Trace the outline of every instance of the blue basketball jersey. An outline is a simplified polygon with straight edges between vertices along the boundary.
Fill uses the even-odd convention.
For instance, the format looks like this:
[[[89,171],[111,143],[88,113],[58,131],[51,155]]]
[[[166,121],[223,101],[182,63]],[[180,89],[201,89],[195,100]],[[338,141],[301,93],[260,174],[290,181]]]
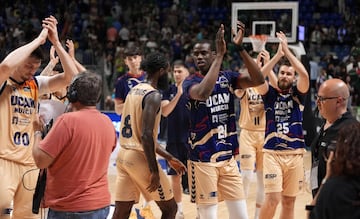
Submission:
[[[199,83],[203,80],[204,76],[198,73],[189,76],[183,83],[184,92],[189,98],[187,107],[190,109],[190,125],[189,142],[191,146],[189,159],[193,161],[210,162],[216,162],[230,159],[233,155],[238,154],[239,146],[237,136],[236,123],[234,107],[234,98],[233,89],[240,74],[237,72],[221,71],[213,90],[212,93],[206,101],[199,101],[190,98],[189,93],[191,86]]]
[[[304,104],[305,100],[305,94],[300,93],[294,85],[289,92],[283,94],[271,86],[269,84],[269,90],[266,95],[263,96],[264,105],[266,113],[266,118],[265,141],[264,149],[277,150],[293,150],[303,148],[305,148],[304,138],[302,125]]]
[[[115,86],[115,98],[123,100],[125,102],[126,97],[130,90],[132,88],[141,82],[143,82],[145,79],[145,72],[141,72],[143,73],[140,75],[134,75],[129,72],[124,75],[118,78],[116,83]]]

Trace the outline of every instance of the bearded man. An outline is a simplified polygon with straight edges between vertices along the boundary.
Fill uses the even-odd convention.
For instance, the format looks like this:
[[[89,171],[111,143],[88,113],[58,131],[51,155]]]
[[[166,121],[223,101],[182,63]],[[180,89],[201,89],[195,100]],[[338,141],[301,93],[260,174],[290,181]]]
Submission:
[[[263,165],[265,200],[260,212],[260,219],[269,218],[273,217],[278,204],[281,200],[282,207],[280,219],[294,219],[294,206],[296,198],[303,185],[304,176],[303,155],[305,152],[305,144],[302,125],[305,96],[309,88],[309,77],[305,68],[299,60],[293,55],[288,46],[286,35],[280,31],[277,35],[280,42],[278,50],[275,56],[262,68],[262,72],[270,78],[270,84],[266,82],[256,88],[259,94],[262,95],[266,112],[266,120],[265,139],[263,161]],[[271,71],[275,65],[284,55],[288,62],[280,65],[277,78],[273,72]]]

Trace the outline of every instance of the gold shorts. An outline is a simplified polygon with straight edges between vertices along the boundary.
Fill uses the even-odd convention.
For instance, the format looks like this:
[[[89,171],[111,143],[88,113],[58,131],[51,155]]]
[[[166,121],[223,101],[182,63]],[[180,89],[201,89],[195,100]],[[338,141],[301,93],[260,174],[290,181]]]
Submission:
[[[121,148],[118,155],[116,163],[117,169],[116,188],[115,201],[132,201],[139,202],[140,192],[146,200],[163,201],[169,200],[173,197],[173,193],[172,188],[165,173],[163,171],[159,163],[158,164],[159,173],[160,177],[160,186],[158,190],[150,193],[147,188],[150,184],[151,175],[146,158],[144,152],[140,151],[133,150]]]
[[[236,160],[232,157],[230,160],[222,161],[214,163],[208,162],[200,162],[188,161],[188,172],[189,186],[191,194],[191,201],[200,204],[215,204],[223,200],[240,200],[245,199],[242,180]]]

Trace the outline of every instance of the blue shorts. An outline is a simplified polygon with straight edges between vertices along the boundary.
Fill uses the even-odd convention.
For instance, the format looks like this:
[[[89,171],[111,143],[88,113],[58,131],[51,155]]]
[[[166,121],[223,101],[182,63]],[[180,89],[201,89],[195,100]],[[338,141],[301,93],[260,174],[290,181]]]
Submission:
[[[103,208],[91,211],[77,212],[55,211],[57,210],[55,210],[49,209],[47,219],[57,219],[61,218],[74,219],[92,219],[107,218],[107,217],[109,213],[109,206]]]

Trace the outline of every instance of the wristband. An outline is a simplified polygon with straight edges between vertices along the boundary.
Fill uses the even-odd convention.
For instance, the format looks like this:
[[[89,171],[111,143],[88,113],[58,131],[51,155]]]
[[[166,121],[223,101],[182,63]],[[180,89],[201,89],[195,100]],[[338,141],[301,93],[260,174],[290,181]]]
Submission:
[[[237,49],[241,52],[242,51],[245,49],[242,44],[239,45],[235,44]]]

